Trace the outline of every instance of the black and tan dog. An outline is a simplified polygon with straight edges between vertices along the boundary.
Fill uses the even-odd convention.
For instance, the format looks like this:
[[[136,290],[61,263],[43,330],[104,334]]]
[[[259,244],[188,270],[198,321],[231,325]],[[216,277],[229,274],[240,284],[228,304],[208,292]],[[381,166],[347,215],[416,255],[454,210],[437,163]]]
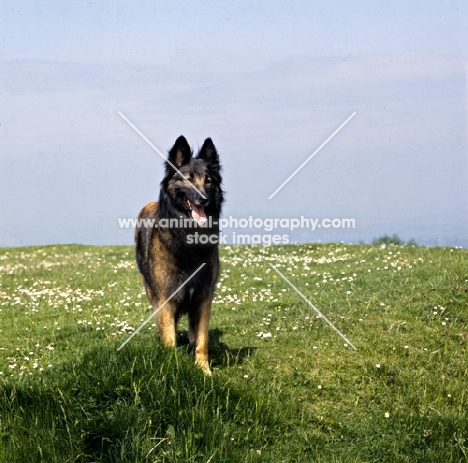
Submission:
[[[161,183],[159,202],[148,203],[139,214],[139,225],[136,230],[136,260],[144,281],[147,295],[155,309],[159,307],[204,263],[201,269],[156,315],[162,342],[168,346],[175,346],[177,323],[182,314],[187,314],[189,321],[189,341],[194,350],[196,362],[206,374],[211,374],[208,358],[208,335],[212,301],[219,272],[219,256],[218,252],[219,220],[223,197],[218,153],[211,139],[207,138],[195,158],[186,139],[181,135],[170,151],[165,167],[165,176]]]

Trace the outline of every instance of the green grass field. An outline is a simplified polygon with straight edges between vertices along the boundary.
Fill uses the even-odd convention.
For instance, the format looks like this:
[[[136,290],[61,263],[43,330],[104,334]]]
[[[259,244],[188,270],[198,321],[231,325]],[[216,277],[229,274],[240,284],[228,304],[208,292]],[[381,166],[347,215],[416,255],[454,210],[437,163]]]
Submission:
[[[116,350],[151,313],[135,266],[131,247],[55,246],[0,250],[0,461],[5,463],[138,462],[468,462],[468,357],[468,251],[463,249],[330,244],[313,245],[222,247],[222,270],[215,299],[210,334],[210,353],[214,375],[207,379],[195,366],[187,346],[186,319],[181,323],[178,349],[163,349],[155,336],[155,328],[150,323],[121,350]],[[359,350],[354,351],[269,267],[273,264],[342,331]]]

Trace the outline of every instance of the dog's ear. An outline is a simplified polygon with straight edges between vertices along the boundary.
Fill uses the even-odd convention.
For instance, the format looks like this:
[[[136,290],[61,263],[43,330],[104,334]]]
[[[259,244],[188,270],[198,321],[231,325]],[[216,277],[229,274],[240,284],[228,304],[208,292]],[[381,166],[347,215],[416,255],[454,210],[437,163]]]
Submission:
[[[192,152],[188,143],[184,136],[180,136],[176,141],[173,147],[169,152],[168,162],[166,164],[166,171],[170,172],[174,171],[172,167],[169,163],[171,163],[178,168],[184,165],[189,163],[192,157]]]
[[[198,158],[203,160],[211,165],[215,169],[219,169],[219,158],[218,153],[211,139],[212,138],[207,138],[204,143],[198,154]]]

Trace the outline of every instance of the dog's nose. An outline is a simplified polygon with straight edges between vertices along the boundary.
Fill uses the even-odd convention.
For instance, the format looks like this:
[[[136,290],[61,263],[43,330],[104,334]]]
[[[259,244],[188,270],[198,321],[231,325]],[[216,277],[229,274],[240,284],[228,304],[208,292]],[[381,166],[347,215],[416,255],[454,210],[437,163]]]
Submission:
[[[205,194],[205,198],[201,197],[199,199],[200,205],[204,206],[208,204],[209,200],[207,196],[206,198],[206,193],[203,194]]]

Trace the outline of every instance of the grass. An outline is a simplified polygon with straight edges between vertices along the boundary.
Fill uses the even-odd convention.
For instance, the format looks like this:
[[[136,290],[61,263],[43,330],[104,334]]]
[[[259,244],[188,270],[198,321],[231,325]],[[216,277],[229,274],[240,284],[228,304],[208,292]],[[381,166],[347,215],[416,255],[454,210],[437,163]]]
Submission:
[[[215,299],[210,334],[210,353],[214,375],[206,379],[193,363],[182,328],[177,350],[163,348],[154,336],[155,327],[147,326],[120,351],[116,350],[147,317],[149,310],[130,247],[51,246],[0,250],[0,462],[206,462],[468,462],[467,374],[468,310],[468,252],[463,249],[330,244],[312,245],[222,247],[222,270]],[[275,264],[359,349],[354,351],[310,309],[307,305],[268,265]]]

